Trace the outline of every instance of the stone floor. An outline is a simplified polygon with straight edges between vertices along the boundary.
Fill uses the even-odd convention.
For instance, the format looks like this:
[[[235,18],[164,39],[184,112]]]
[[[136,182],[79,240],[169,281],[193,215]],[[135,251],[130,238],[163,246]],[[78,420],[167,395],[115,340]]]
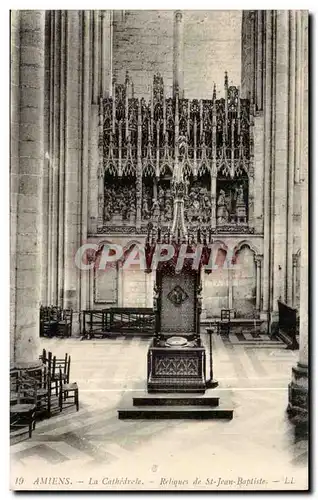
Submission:
[[[219,388],[209,392],[220,396],[222,402],[234,408],[234,417],[232,421],[151,420],[123,421],[117,419],[117,408],[130,402],[132,393],[145,390],[146,356],[149,339],[138,337],[120,337],[102,340],[56,339],[42,339],[42,346],[60,357],[66,352],[71,354],[71,379],[78,382],[80,390],[80,412],[72,408],[45,421],[38,423],[31,440],[21,436],[11,447],[11,484],[14,489],[133,489],[142,490],[163,489],[167,490],[184,489],[237,490],[241,489],[302,490],[307,488],[307,439],[297,433],[286,417],[287,388],[298,353],[286,350],[281,343],[224,341],[218,336],[213,336],[214,376],[219,380]]]

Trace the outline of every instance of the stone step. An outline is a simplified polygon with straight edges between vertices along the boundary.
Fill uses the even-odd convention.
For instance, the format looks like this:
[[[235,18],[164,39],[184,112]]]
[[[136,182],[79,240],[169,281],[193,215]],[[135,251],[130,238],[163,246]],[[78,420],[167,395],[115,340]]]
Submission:
[[[233,417],[233,411],[232,409],[216,407],[182,406],[159,407],[157,406],[145,406],[143,407],[135,407],[118,409],[118,418],[121,419],[196,419],[200,420],[207,419],[224,419],[231,420]]]
[[[205,406],[215,407],[219,405],[219,397],[215,397],[192,395],[183,395],[167,394],[161,395],[148,395],[133,397],[133,406],[137,407],[144,406],[191,406],[189,405],[196,406],[207,407]]]

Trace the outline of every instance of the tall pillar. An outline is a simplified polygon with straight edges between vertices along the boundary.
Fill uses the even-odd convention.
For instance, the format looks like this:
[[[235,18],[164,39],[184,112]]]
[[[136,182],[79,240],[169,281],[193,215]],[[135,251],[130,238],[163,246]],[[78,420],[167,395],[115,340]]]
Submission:
[[[233,268],[230,263],[229,261],[228,263],[228,305],[228,309],[232,310],[233,308]]]
[[[39,311],[41,288],[41,221],[42,199],[42,178],[44,158],[44,44],[45,11],[20,11],[20,75],[19,82],[20,102],[19,125],[19,165],[17,181],[16,271],[16,286],[14,338],[14,366],[20,368],[37,366],[39,362]]]
[[[101,39],[101,16],[99,10],[94,10],[93,15],[93,73],[92,78],[93,76],[93,81],[92,100],[93,104],[98,104],[99,99],[100,95],[100,90],[101,86],[100,81],[101,74],[100,73],[100,63],[101,59],[100,55]]]
[[[264,97],[264,193],[263,202],[264,206],[263,210],[264,244],[263,277],[263,302],[261,318],[267,320],[270,308],[270,283],[271,253],[270,249],[271,245],[271,219],[270,215],[271,209],[271,159],[272,143],[271,139],[272,131],[272,83],[273,43],[272,32],[273,26],[272,11],[265,11],[265,24],[266,28],[265,37],[266,41],[265,46],[265,74]]]
[[[273,262],[273,299],[272,308],[274,312],[278,311],[277,299],[286,300],[286,260],[287,238],[287,223],[288,157],[289,153],[288,144],[289,81],[289,22],[288,11],[283,11],[276,11],[276,83],[275,94],[276,99],[275,108],[275,155],[274,180],[272,188],[273,200]]]
[[[101,55],[101,96],[105,98],[110,96],[112,92],[112,31],[113,27],[112,12],[111,10],[102,10],[101,13],[101,38],[102,42]]]
[[[289,30],[290,34],[289,43],[289,98],[288,121],[288,179],[287,202],[287,250],[286,273],[286,299],[288,304],[292,306],[293,298],[293,245],[294,233],[295,231],[293,226],[294,200],[294,181],[295,159],[295,79],[296,73],[295,69],[296,59],[296,11],[289,11]]]
[[[82,28],[83,37],[82,44],[82,52],[83,56],[82,65],[82,118],[81,141],[81,171],[80,175],[81,189],[81,229],[80,233],[81,239],[80,244],[86,243],[88,234],[88,176],[89,150],[91,107],[90,80],[90,61],[91,15],[90,11],[83,11]],[[86,309],[88,305],[89,293],[89,277],[87,271],[81,270],[80,275],[80,286],[79,290],[80,300],[80,310]]]
[[[303,129],[298,131],[302,145],[301,154],[300,176],[301,182],[301,245],[300,268],[300,306],[299,357],[297,366],[292,368],[292,380],[289,386],[289,396],[288,411],[295,423],[307,424],[308,414],[308,306],[308,232],[309,228],[308,219],[308,13],[302,10],[300,18],[296,20],[301,23],[301,30],[302,34],[301,45],[302,56],[300,61],[303,71],[303,89],[302,116]],[[298,140],[298,136],[296,136],[296,141]]]
[[[179,92],[179,97],[183,98],[184,85],[183,64],[184,46],[183,23],[183,16],[182,12],[178,10],[174,15],[174,41],[173,64],[173,93]]]
[[[292,283],[292,306],[295,307],[296,307],[296,303],[297,285],[297,276],[298,258],[299,258],[298,254],[293,254],[293,264]]]
[[[79,310],[78,302],[79,290],[79,271],[75,264],[74,257],[79,246],[79,197],[80,175],[80,158],[81,151],[80,138],[81,108],[80,110],[79,91],[81,85],[80,68],[80,56],[79,52],[80,40],[80,12],[70,9],[67,13],[66,65],[66,77],[65,126],[66,141],[65,154],[65,211],[64,216],[65,220],[64,243],[65,252],[64,259],[65,268],[64,271],[64,306],[73,308],[74,312]],[[72,324],[76,325],[76,319]]]
[[[17,212],[17,205],[19,185],[19,113],[20,109],[19,96],[19,76],[20,54],[20,21],[19,12],[11,10],[11,66],[10,70],[11,100],[11,115],[10,172],[10,184],[11,188],[10,205],[10,231],[11,235],[10,242],[10,360],[13,368],[14,363],[15,318],[16,314],[15,302],[16,300],[16,262]]]
[[[100,163],[101,157],[100,159],[99,138],[99,105],[93,104],[90,111],[90,121],[91,125],[90,129],[89,152],[89,162],[88,205],[89,213],[88,230],[90,234],[96,234],[99,220],[99,186],[101,178],[103,179],[102,170]]]

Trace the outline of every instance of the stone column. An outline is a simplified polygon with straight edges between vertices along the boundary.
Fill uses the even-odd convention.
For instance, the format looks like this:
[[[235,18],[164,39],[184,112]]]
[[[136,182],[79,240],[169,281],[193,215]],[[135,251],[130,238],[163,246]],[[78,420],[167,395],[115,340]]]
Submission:
[[[80,141],[81,105],[80,101],[81,79],[81,66],[79,50],[81,35],[80,12],[75,10],[68,10],[67,16],[66,59],[66,89],[65,112],[66,117],[65,126],[66,139],[65,146],[65,207],[64,217],[65,221],[64,242],[65,253],[64,258],[64,306],[73,308],[74,313],[73,320],[73,334],[76,333],[76,328],[79,309],[78,299],[79,295],[79,271],[75,264],[74,257],[80,245],[79,228],[79,197],[80,175],[81,146]],[[54,40],[50,41],[53,45]]]
[[[11,366],[14,367],[15,329],[15,320],[16,310],[15,306],[16,296],[16,259],[17,205],[19,185],[19,114],[20,110],[19,95],[19,75],[20,53],[20,24],[19,11],[11,11],[11,66],[10,70],[11,94],[11,120],[10,167],[10,183],[11,187],[10,206],[10,230],[11,234],[10,245],[10,356]]]
[[[270,188],[271,168],[271,159],[272,143],[271,139],[272,131],[272,75],[273,53],[272,26],[272,11],[265,11],[265,23],[266,29],[265,36],[266,40],[265,49],[265,75],[264,98],[264,188],[263,207],[264,241],[263,281],[263,310],[261,315],[262,319],[267,320],[270,307],[270,278],[271,256],[270,247],[271,249],[271,219],[270,215],[271,207],[271,192]]]
[[[265,29],[264,27],[265,11],[259,10],[256,13],[255,23],[256,31],[256,37],[255,57],[256,61],[255,68],[255,100],[256,110],[259,111],[263,110],[263,97],[264,84],[263,80],[264,58],[264,33]]]
[[[20,101],[19,128],[19,168],[17,178],[17,206],[16,271],[16,290],[15,311],[16,317],[14,331],[14,366],[20,368],[31,367],[39,365],[39,311],[41,287],[41,220],[42,198],[42,180],[44,157],[44,44],[45,11],[20,11],[20,77],[19,81]]]
[[[295,159],[295,79],[296,73],[295,69],[296,59],[296,11],[289,11],[289,30],[290,34],[289,47],[289,98],[288,121],[288,172],[287,211],[287,246],[286,279],[286,295],[287,303],[291,305],[293,301],[293,243],[295,230],[293,222],[294,204],[294,181]]]
[[[292,380],[289,386],[289,396],[288,411],[291,417],[293,417],[296,423],[302,423],[307,421],[308,409],[308,306],[309,308],[308,299],[308,182],[304,178],[302,188],[302,212],[301,231],[302,245],[301,249],[300,288],[300,321],[299,344],[299,357],[297,365],[292,368]]]
[[[81,189],[81,228],[80,232],[81,238],[80,244],[86,243],[88,234],[88,194],[89,190],[88,185],[89,144],[90,135],[91,117],[90,70],[91,58],[90,49],[91,27],[91,11],[83,11],[82,28],[83,37],[82,44],[82,52],[83,56],[82,65],[82,117],[81,140],[81,171],[80,175]],[[80,311],[87,308],[89,292],[88,288],[89,282],[89,277],[87,271],[81,270],[80,275],[80,287],[79,291],[80,297]]]
[[[228,263],[228,309],[233,309],[233,278],[232,271],[233,273],[233,268],[229,262]]]
[[[280,299],[286,301],[286,267],[287,261],[286,257],[287,247],[287,203],[289,146],[288,141],[289,91],[289,18],[287,10],[279,10],[274,13],[276,20],[275,26],[276,44],[276,49],[275,53],[276,61],[275,98],[274,127],[275,134],[274,143],[275,148],[272,193],[273,198],[272,227],[273,262],[272,267],[273,286],[272,309],[274,313],[272,316],[272,321],[276,321],[278,314],[278,307],[277,300]]]
[[[173,93],[179,92],[179,97],[183,99],[183,90],[184,92],[183,83],[183,48],[184,41],[183,36],[183,13],[179,10],[175,12],[174,19],[174,42],[173,65]]]
[[[100,81],[101,74],[100,73],[100,66],[101,58],[100,54],[101,40],[101,16],[99,10],[94,10],[93,15],[93,76],[93,81],[92,100],[93,104],[98,104],[100,93],[101,86]]]
[[[297,254],[293,254],[293,263],[292,282],[292,306],[295,307],[296,307],[296,303],[297,277],[298,256]]]
[[[101,53],[101,96],[105,98],[110,96],[112,92],[112,11],[108,10],[103,10],[105,11],[101,11],[101,38],[102,42]]]
[[[216,227],[216,220],[217,212],[216,214],[217,200],[217,177],[216,160],[214,159],[213,158],[213,162],[211,174],[211,227],[214,231]]]
[[[303,129],[298,131],[302,142],[301,168],[300,175],[302,189],[301,198],[302,202],[301,207],[301,245],[300,268],[300,310],[299,355],[297,366],[292,368],[292,380],[289,386],[289,394],[288,413],[295,423],[307,424],[308,414],[308,306],[308,232],[309,228],[308,219],[308,13],[302,10],[300,18],[302,36],[301,43],[302,56],[300,62],[303,69],[303,103],[302,101]],[[298,136],[296,136],[296,141],[298,140]]]
[[[123,262],[119,262],[118,265],[118,294],[117,299],[118,307],[123,307],[124,303],[124,299],[123,294],[124,290],[123,288],[124,284],[123,282],[124,278],[123,273]]]
[[[88,224],[88,232],[91,234],[96,234],[99,220],[99,190],[100,178],[102,181],[102,189],[103,187],[103,179],[100,162],[99,139],[99,106],[94,104],[91,106],[90,117],[90,130],[89,153],[89,161],[88,204],[89,217]]]

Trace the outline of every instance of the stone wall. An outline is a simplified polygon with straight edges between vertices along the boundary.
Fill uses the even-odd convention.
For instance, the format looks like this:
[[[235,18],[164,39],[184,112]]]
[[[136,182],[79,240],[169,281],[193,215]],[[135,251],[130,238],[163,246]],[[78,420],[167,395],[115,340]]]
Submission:
[[[119,82],[124,82],[125,74],[126,70],[128,70],[134,84],[135,96],[150,98],[150,84],[152,86],[153,76],[156,72],[160,72],[164,79],[167,94],[171,94],[172,90],[173,44],[173,11],[153,11],[141,10],[139,11],[114,11],[113,24],[113,72]]]
[[[241,11],[184,11],[183,15],[184,29],[184,81],[185,97],[201,99],[212,97],[213,84],[216,83],[217,89],[217,97],[223,97],[224,89],[224,74],[227,70],[229,77],[229,84],[240,85],[241,75],[241,49],[240,45],[241,33]]]
[[[240,85],[241,65],[240,47],[241,27],[241,11],[183,11],[184,53],[183,61],[184,73],[184,94],[186,98],[211,98],[214,81],[223,96],[224,78],[224,71],[228,71],[230,80],[236,85]],[[164,79],[166,93],[171,96],[173,73],[173,29],[174,11],[114,11],[113,38],[113,71],[118,81],[123,82],[126,69],[132,78],[136,97],[149,97],[154,73],[160,72]]]

